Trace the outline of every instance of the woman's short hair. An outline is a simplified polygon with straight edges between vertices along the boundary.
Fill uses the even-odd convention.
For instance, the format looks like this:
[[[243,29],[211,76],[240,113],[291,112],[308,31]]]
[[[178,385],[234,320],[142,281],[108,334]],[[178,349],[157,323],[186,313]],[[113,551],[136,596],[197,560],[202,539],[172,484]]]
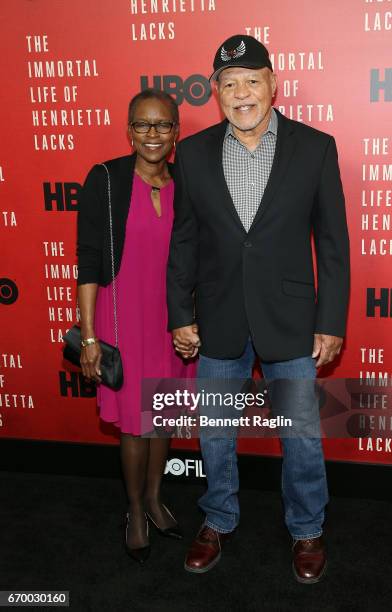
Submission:
[[[177,124],[179,123],[179,113],[177,104],[173,98],[167,93],[158,89],[152,88],[148,88],[137,94],[132,98],[129,104],[128,113],[128,124],[132,123],[137,105],[141,101],[152,99],[156,99],[161,101],[167,104],[170,108],[173,121]]]

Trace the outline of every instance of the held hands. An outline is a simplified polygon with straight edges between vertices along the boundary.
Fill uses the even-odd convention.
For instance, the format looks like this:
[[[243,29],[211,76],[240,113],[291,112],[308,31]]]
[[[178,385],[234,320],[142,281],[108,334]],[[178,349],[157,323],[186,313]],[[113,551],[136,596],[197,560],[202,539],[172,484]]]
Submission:
[[[201,345],[200,339],[198,333],[198,328],[197,323],[172,330],[173,344],[175,349],[183,358],[188,359],[196,356],[198,349]]]
[[[183,358],[188,359],[194,357],[198,353],[198,349],[201,345],[200,339],[198,333],[198,328],[197,324],[186,326],[172,330],[173,342],[175,349]],[[314,334],[314,343],[312,357],[317,358],[316,367],[320,367],[333,361],[340,352],[343,342],[343,338],[324,334]]]
[[[316,363],[316,367],[322,366],[333,361],[338,354],[340,353],[343,342],[343,338],[330,335],[320,334],[314,334],[314,341],[312,357],[314,358],[318,357],[318,361]]]
[[[102,355],[102,351],[98,340],[94,343],[82,348],[80,362],[82,370],[83,375],[88,379],[92,379],[99,383],[102,381],[100,377],[101,373],[100,366]]]
[[[188,359],[196,355],[201,344],[198,334],[198,326],[195,324],[178,328],[172,330],[173,342],[175,349],[183,358]],[[343,338],[324,334],[314,334],[314,343],[312,357],[317,358],[316,367],[320,367],[333,361],[340,353],[343,342]]]

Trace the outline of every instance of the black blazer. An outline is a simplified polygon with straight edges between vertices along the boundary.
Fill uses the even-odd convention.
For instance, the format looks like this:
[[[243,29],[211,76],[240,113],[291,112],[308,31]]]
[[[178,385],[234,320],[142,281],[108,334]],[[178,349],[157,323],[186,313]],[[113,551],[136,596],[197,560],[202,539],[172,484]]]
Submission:
[[[331,136],[298,122],[290,120],[278,112],[278,132],[275,155],[270,177],[260,206],[248,234],[244,229],[234,206],[224,176],[222,162],[222,148],[227,122],[222,122],[184,140],[178,145],[174,171],[175,187],[175,217],[171,241],[167,277],[167,295],[170,329],[198,322],[202,344],[200,353],[213,358],[238,358],[243,351],[250,333],[258,355],[265,361],[282,361],[312,354],[314,332],[344,337],[349,289],[349,243],[342,186],[340,178],[335,141]],[[318,288],[316,295],[311,244],[312,231],[314,236],[317,256]]]
[[[78,285],[89,283],[96,283],[103,286],[110,284],[112,277],[108,199],[108,184],[106,171],[101,164],[96,164],[88,174],[83,187],[79,204],[77,231]],[[135,164],[137,155],[134,154],[113,159],[105,162],[110,174],[115,274],[119,272],[124,245],[126,224],[131,198]],[[172,164],[168,163],[168,169],[172,173]]]

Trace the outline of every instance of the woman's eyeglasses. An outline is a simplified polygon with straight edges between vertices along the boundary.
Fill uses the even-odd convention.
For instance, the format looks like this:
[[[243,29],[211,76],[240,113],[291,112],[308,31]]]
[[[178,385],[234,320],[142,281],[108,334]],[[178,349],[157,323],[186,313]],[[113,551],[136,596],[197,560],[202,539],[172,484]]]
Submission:
[[[130,124],[136,133],[144,134],[149,132],[153,126],[157,132],[161,134],[165,134],[170,133],[172,129],[175,124],[174,122],[164,122],[152,123],[141,121],[137,121]]]

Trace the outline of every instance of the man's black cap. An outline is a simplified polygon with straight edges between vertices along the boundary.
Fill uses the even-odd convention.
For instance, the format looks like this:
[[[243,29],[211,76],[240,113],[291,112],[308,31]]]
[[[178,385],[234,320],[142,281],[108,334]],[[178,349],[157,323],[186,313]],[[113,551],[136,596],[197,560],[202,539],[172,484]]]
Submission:
[[[234,35],[222,43],[219,47],[216,53],[213,65],[214,71],[209,80],[216,80],[219,75],[225,68],[232,67],[237,67],[254,68],[258,69],[266,67],[272,70],[272,65],[270,60],[268,51],[264,45],[251,36],[245,35]]]

